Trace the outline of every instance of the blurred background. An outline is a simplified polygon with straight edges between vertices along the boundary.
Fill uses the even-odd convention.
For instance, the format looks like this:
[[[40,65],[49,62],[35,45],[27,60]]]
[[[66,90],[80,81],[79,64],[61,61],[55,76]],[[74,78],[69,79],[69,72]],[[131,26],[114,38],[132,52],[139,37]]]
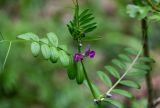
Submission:
[[[13,43],[6,65],[5,70],[0,72],[0,108],[95,108],[92,97],[89,90],[84,85],[78,86],[75,81],[71,81],[69,80],[65,70],[60,63],[53,64],[48,61],[43,60],[42,57],[34,58],[31,53],[30,48],[28,43]],[[141,32],[140,21],[129,18],[126,12],[126,6],[129,2],[129,0],[80,0],[81,11],[89,7],[96,18],[95,20],[98,24],[98,28],[87,36],[84,43],[84,49],[89,43],[96,52],[96,57],[91,60],[86,60],[85,65],[86,63],[87,70],[92,81],[100,87],[102,91],[106,91],[106,86],[102,84],[99,80],[96,73],[97,70],[103,70],[105,65],[110,63],[110,60],[115,57],[122,51],[124,47],[132,47],[137,48],[140,46]],[[52,32],[56,33],[60,41],[60,44],[67,44],[70,51],[75,52],[72,39],[67,29],[66,25],[72,18],[74,10],[74,6],[72,0],[0,0],[0,24],[1,40],[2,34],[5,40],[15,40],[17,35],[28,32],[32,32],[44,38],[48,32]],[[155,98],[159,96],[160,86],[159,84],[160,80],[160,65],[158,61],[160,61],[159,51],[160,45],[160,30],[159,32],[160,24],[157,22],[149,22],[150,24],[149,31],[150,37],[150,52],[152,56],[157,62],[154,64],[152,74]],[[136,98],[131,101],[125,98],[119,97],[125,104],[125,108],[142,108],[146,108],[146,86],[143,78],[136,78],[142,82],[142,90],[132,90]],[[9,43],[0,43],[0,70],[2,70],[2,67],[8,47]],[[110,105],[106,105],[107,108],[112,108]],[[90,40],[93,36],[96,40]]]

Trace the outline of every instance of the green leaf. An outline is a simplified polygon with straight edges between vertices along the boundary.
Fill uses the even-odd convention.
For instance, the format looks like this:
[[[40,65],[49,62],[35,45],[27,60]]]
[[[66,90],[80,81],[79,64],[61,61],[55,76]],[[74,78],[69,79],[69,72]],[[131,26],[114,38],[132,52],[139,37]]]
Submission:
[[[99,96],[101,93],[99,89],[95,84],[91,83],[94,90],[97,96]]]
[[[147,65],[143,64],[136,64],[132,67],[134,68],[142,70],[151,70],[151,67]]]
[[[61,45],[58,47],[65,51],[69,50],[68,49],[66,45]]]
[[[92,27],[96,26],[97,22],[96,24],[95,22],[84,26],[82,26],[83,29],[94,28]]]
[[[70,64],[67,68],[67,70],[68,76],[70,80],[74,80],[76,78],[77,74],[77,68],[76,63],[72,60],[74,59],[69,59],[71,60],[70,63]]]
[[[89,28],[85,30],[84,29],[84,33],[87,33],[92,31],[98,27],[96,26]]]
[[[47,35],[48,39],[51,44],[52,45],[56,47],[58,46],[58,39],[55,33],[49,32],[51,33],[47,33]]]
[[[127,76],[145,76],[147,73],[147,71],[140,70],[138,71],[128,72]]]
[[[152,21],[159,22],[160,20],[160,12],[158,12],[148,17],[149,20],[154,20]]]
[[[45,44],[49,44],[49,42],[47,38],[44,38],[40,39],[40,43],[41,42]]]
[[[49,46],[45,44],[44,44],[42,45],[41,46],[41,51],[44,58],[45,59],[49,59],[51,54]]]
[[[18,35],[17,38],[25,40],[31,40],[30,34],[29,33],[25,33],[25,34]]]
[[[137,14],[139,14],[139,11],[140,7],[135,5],[127,5],[127,15],[128,13],[130,17],[133,18],[137,17]]]
[[[94,19],[94,17],[90,17],[92,18],[89,18],[81,22],[80,23],[81,26],[90,22]]]
[[[31,45],[31,51],[34,57],[35,56],[36,58],[36,55],[37,57],[40,51],[40,44],[36,42],[32,42]]]
[[[97,97],[101,95],[101,93],[99,89],[95,84],[91,83],[92,86],[94,90]],[[87,81],[85,79],[84,84],[89,88]]]
[[[143,2],[142,4],[143,0],[142,1],[140,0],[134,0],[133,3],[134,4],[139,5],[143,5]]]
[[[137,5],[128,5],[127,8],[127,12],[131,18],[138,18],[139,20],[145,18],[148,14],[151,9],[152,8],[148,6],[142,7],[141,5],[141,7]]]
[[[88,15],[89,9],[87,9],[83,11],[79,16],[79,18],[83,18],[87,13]]]
[[[80,20],[80,22],[85,20],[91,17],[92,15],[93,14],[88,14],[80,18],[79,22]]]
[[[70,63],[70,59],[68,55],[67,55],[65,51],[61,50],[60,49],[59,54],[60,60],[63,66],[68,66]]]
[[[151,58],[147,57],[140,57],[138,61],[140,62],[149,63],[155,63],[155,60]]]
[[[134,96],[132,94],[127,91],[120,89],[113,89],[112,92],[117,94],[125,96],[129,98],[132,98]]]
[[[120,84],[130,87],[131,87],[135,88],[140,89],[140,85],[136,82],[128,80],[124,80],[120,81]]]
[[[27,33],[19,35],[18,34],[17,38],[25,40],[31,40],[39,42],[37,41],[39,41],[39,37],[33,33]]]
[[[129,54],[137,55],[139,53],[137,51],[132,48],[125,48],[124,50]]]
[[[122,69],[124,69],[126,67],[125,64],[123,64],[120,60],[116,59],[113,59],[112,62],[114,65]]]
[[[117,78],[120,78],[120,74],[118,72],[114,67],[110,66],[105,66],[105,69],[109,71],[108,72],[112,75]]]
[[[72,35],[74,31],[73,31],[72,27],[68,24],[67,25],[68,29],[71,35]]]
[[[100,78],[103,82],[105,84],[110,87],[112,86],[112,82],[108,76],[103,72],[101,71],[99,71],[97,72]]]
[[[50,47],[50,52],[51,56],[50,54],[50,59],[52,63],[56,63],[59,57],[59,53],[57,49],[54,47]]]
[[[123,104],[116,100],[110,99],[106,99],[105,101],[117,107],[118,108],[123,108]]]
[[[130,59],[131,58],[124,54],[119,54],[118,57],[122,60],[126,62],[132,62],[132,60]]]
[[[77,62],[77,74],[76,78],[77,84],[82,84],[84,80],[84,72],[81,62]]]

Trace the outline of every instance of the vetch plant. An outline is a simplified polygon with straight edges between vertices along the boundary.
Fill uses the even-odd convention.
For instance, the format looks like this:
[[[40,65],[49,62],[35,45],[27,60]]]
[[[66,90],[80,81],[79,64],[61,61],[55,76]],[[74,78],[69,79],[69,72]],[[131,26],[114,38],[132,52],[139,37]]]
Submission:
[[[18,40],[11,41],[3,40],[0,42],[9,42],[9,46],[3,66],[4,70],[11,46],[13,42],[17,42],[22,40],[30,42],[32,46],[30,46],[32,54],[36,57],[41,55],[44,59],[49,61],[53,63],[60,61],[62,65],[66,68],[69,79],[75,80],[78,85],[83,84],[84,80],[89,89],[93,97],[93,100],[97,106],[97,107],[102,108],[104,103],[109,103],[119,108],[123,108],[123,104],[119,100],[114,97],[114,93],[120,95],[130,98],[134,97],[132,93],[126,89],[122,88],[121,86],[139,89],[140,87],[140,82],[135,81],[133,77],[141,76],[145,76],[148,87],[148,108],[155,108],[153,101],[151,78],[150,73],[152,69],[152,65],[155,61],[149,56],[148,37],[148,26],[147,21],[149,16],[149,20],[160,20],[160,9],[158,8],[159,2],[158,0],[153,2],[151,0],[145,1],[133,0],[133,4],[129,4],[127,7],[127,12],[131,18],[136,18],[141,21],[142,27],[142,47],[138,51],[132,48],[125,48],[124,51],[111,61],[111,65],[104,66],[106,71],[97,71],[97,74],[104,85],[108,87],[105,93],[101,92],[98,86],[91,81],[88,75],[84,61],[85,59],[89,58],[91,59],[95,57],[96,53],[92,48],[83,46],[83,40],[87,35],[88,33],[93,31],[97,27],[97,23],[94,20],[94,18],[89,9],[83,10],[85,11],[80,12],[80,8],[77,0],[76,0],[75,5],[75,11],[73,19],[67,25],[69,31],[73,39],[76,43],[77,52],[70,53],[66,45],[60,45],[56,34],[51,32],[46,34],[46,37],[40,39],[39,36],[33,33],[27,33],[17,36]],[[82,52],[82,49],[86,49],[85,52]],[[113,77],[115,81],[112,80]]]

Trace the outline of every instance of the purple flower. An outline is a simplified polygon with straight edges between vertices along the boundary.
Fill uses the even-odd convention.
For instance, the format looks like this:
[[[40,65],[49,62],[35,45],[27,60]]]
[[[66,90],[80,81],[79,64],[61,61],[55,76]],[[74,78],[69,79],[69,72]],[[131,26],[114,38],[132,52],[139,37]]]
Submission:
[[[90,51],[90,55],[89,53],[90,58],[94,58],[95,54],[96,54],[95,51]]]
[[[83,59],[83,55],[80,53],[76,53],[74,56],[74,61],[79,62],[77,61],[82,61]]]
[[[86,49],[85,55],[86,57],[90,56],[90,58],[94,58],[94,57],[96,53],[96,52],[92,50],[91,51],[89,47],[87,51]]]
[[[90,54],[90,50],[91,51],[89,47],[87,51],[86,49],[85,55],[87,58]]]

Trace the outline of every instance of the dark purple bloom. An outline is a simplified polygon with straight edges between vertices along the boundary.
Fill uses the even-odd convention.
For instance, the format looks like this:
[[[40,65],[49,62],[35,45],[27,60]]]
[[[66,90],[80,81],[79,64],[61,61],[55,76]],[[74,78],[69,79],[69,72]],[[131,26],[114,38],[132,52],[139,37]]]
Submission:
[[[83,55],[80,53],[76,53],[74,56],[74,61],[79,62],[77,61],[82,61],[83,59]]]
[[[90,54],[90,50],[91,52],[90,47],[87,51],[86,49],[85,55],[87,58]]]
[[[86,49],[85,55],[86,57],[90,56],[90,58],[94,58],[94,57],[96,53],[96,52],[92,50],[91,51],[89,47],[87,51]]]
[[[90,58],[94,58],[95,54],[96,54],[95,51],[90,51],[90,55],[89,53]]]

